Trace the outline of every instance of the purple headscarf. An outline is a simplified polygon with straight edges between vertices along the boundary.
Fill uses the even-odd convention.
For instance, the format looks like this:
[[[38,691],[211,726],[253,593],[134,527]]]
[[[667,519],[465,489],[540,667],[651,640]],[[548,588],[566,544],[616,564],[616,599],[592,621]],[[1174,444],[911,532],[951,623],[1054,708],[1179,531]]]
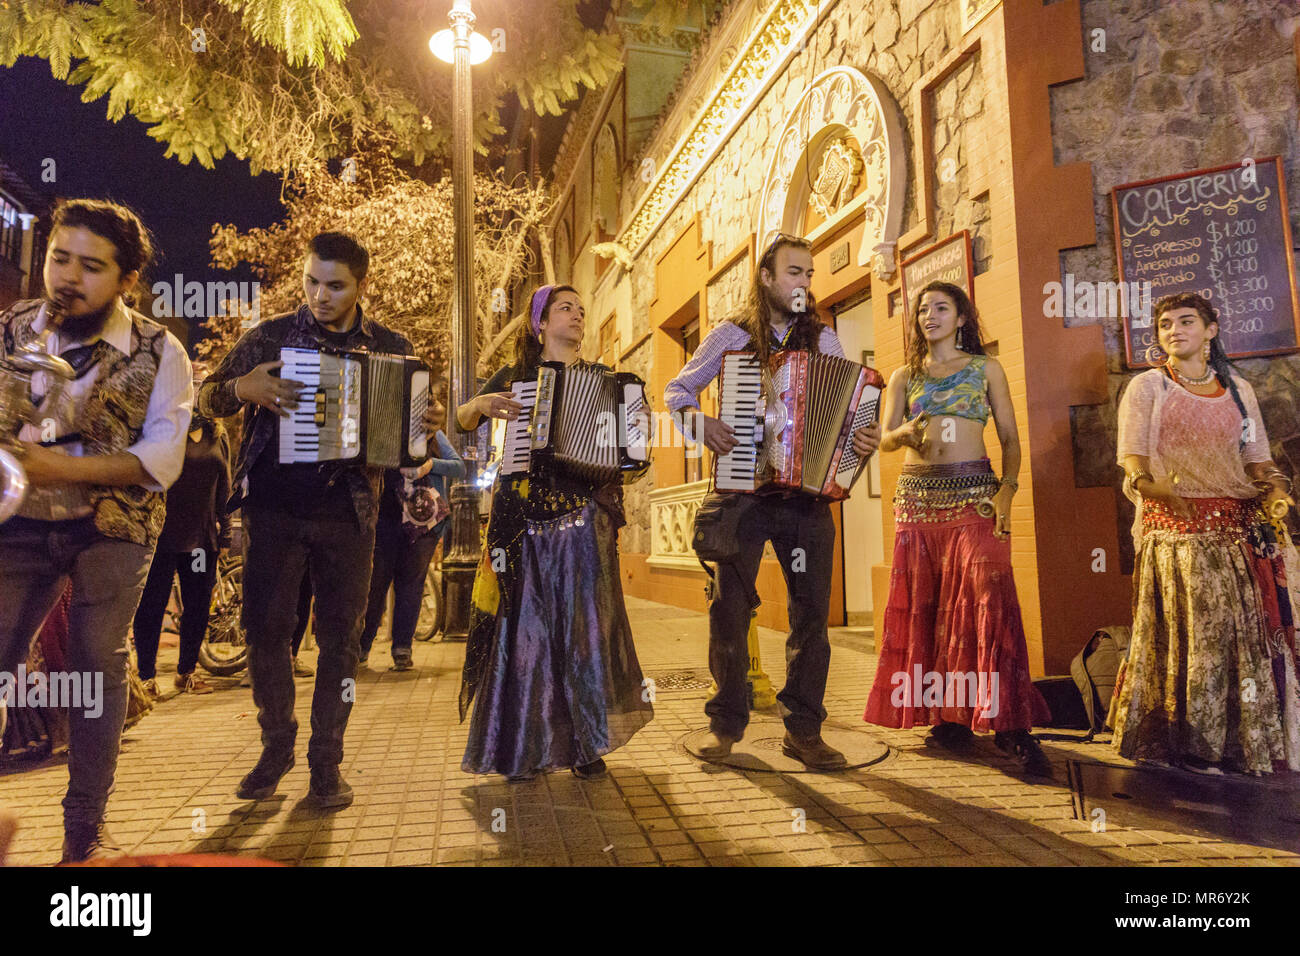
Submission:
[[[535,291],[531,299],[530,309],[531,317],[531,327],[535,338],[540,338],[540,326],[542,317],[555,285],[543,285]]]

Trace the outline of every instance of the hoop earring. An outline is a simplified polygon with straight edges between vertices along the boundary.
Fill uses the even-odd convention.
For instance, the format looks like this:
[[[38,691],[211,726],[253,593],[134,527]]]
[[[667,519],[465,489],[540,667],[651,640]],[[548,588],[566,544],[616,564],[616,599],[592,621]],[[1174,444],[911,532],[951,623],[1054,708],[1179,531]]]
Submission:
[[[1165,353],[1162,347],[1153,343],[1148,349],[1145,354],[1146,362],[1154,367],[1160,367],[1168,364],[1169,358],[1169,354]],[[1164,355],[1164,360],[1159,360],[1153,357],[1153,353]]]

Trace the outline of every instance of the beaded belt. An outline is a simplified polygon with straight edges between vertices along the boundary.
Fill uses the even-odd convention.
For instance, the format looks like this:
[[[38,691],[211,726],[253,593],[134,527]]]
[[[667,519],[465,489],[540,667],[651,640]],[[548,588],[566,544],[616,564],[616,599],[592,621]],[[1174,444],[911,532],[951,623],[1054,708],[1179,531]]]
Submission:
[[[1166,531],[1185,534],[1215,532],[1238,534],[1245,534],[1253,523],[1254,500],[1217,498],[1185,498],[1195,513],[1192,518],[1185,518],[1173,513],[1161,500],[1143,499],[1142,524],[1144,531]]]
[[[901,523],[914,522],[940,523],[973,516],[992,517],[991,499],[998,490],[999,484],[987,458],[951,464],[931,465],[905,465],[898,480],[893,501],[896,520]]]

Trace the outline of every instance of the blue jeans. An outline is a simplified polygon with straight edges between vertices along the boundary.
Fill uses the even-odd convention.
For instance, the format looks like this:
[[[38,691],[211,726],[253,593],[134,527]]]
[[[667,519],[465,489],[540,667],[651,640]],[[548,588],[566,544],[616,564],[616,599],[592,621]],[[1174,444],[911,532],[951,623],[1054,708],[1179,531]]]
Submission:
[[[129,630],[151,564],[152,548],[100,535],[90,518],[66,521],[39,521],[16,517],[0,526],[0,669],[12,675],[24,661],[44,621],[71,581],[72,601],[69,618],[68,667],[74,673],[103,674],[103,695],[98,714],[76,707],[70,708],[69,787],[63,802],[65,824],[96,824],[103,820],[114,777],[128,699],[127,668]]]
[[[385,612],[390,587],[394,593],[394,609],[391,633],[394,662],[402,651],[409,658],[420,614],[429,567],[444,530],[439,526],[413,542],[408,540],[400,523],[386,522],[381,518],[377,525],[370,591],[361,639],[362,654],[369,654]]]

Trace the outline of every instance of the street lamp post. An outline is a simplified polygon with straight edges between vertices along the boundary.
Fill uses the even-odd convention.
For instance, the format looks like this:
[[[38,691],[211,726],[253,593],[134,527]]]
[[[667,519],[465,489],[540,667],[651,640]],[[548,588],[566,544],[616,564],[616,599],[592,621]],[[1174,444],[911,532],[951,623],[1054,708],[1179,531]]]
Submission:
[[[454,64],[452,169],[454,228],[454,285],[449,416],[454,416],[456,408],[470,399],[476,391],[473,268],[472,96],[470,66],[491,56],[491,44],[473,31],[475,19],[470,0],[454,0],[449,16],[451,30],[438,32],[429,42],[435,55]],[[451,523],[451,550],[443,559],[443,640],[462,641],[468,637],[474,576],[481,554],[477,448],[473,434],[461,434],[458,443],[466,464],[465,478],[453,484],[450,493]]]

